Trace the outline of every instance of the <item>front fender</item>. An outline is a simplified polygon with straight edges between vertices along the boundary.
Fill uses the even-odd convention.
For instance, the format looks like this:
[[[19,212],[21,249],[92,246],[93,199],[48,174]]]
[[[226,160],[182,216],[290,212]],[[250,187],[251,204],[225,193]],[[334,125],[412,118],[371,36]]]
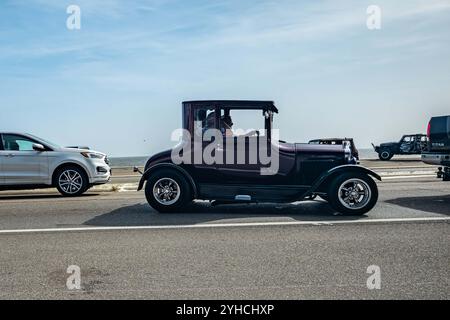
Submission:
[[[159,163],[147,169],[143,174],[140,180],[137,191],[141,191],[142,190],[145,183],[147,181],[151,174],[152,174],[157,170],[165,168],[176,170],[184,175],[190,185],[192,186],[193,190],[194,196],[197,196],[197,187],[194,180],[190,174],[184,169],[181,167],[171,163]]]
[[[380,176],[375,172],[365,167],[357,165],[342,165],[333,168],[322,174],[313,184],[306,194],[306,196],[311,194],[315,191],[324,183],[330,178],[340,173],[355,172],[363,173],[373,177],[380,181],[382,180]]]
[[[92,173],[88,166],[85,162],[81,161],[74,157],[69,157],[71,158],[65,158],[65,159],[52,162],[53,161],[49,161],[49,167],[50,179],[49,183],[53,183],[53,176],[58,168],[59,168],[66,165],[75,165],[80,167],[85,171],[88,176],[89,182],[91,182],[92,177]]]
[[[376,145],[372,143],[372,144],[374,151],[378,153],[380,149],[380,146],[376,146]]]

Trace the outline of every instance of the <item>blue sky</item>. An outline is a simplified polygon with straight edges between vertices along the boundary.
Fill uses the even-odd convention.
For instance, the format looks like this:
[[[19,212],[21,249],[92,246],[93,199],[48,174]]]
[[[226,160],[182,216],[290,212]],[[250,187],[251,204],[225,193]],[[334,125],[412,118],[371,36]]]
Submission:
[[[397,140],[404,133],[424,132],[429,118],[434,115],[450,114],[450,0],[293,1],[193,0],[186,1],[141,0],[0,0],[0,129],[29,132],[64,145],[87,145],[115,156],[149,155],[171,145],[170,133],[181,125],[181,101],[192,99],[266,99],[275,101],[281,112],[274,121],[283,140],[302,142],[312,138],[331,136],[353,136],[361,148],[370,146],[370,142]],[[374,3],[382,9],[382,30],[369,31],[366,26],[366,8]],[[81,30],[66,29],[66,7],[76,3],[81,9]]]

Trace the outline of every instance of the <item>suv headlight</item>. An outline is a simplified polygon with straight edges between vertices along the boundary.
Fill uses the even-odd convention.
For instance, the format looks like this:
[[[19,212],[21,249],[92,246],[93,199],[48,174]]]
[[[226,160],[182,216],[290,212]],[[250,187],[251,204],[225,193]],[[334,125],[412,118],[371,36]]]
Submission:
[[[104,155],[98,153],[86,152],[81,152],[81,153],[85,158],[98,159],[103,159],[104,157]]]

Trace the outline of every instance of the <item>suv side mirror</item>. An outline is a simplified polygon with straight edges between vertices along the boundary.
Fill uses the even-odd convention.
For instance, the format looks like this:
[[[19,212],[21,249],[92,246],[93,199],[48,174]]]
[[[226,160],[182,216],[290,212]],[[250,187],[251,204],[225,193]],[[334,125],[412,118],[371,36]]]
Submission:
[[[32,146],[33,150],[41,152],[46,151],[46,149],[42,144],[34,143]]]

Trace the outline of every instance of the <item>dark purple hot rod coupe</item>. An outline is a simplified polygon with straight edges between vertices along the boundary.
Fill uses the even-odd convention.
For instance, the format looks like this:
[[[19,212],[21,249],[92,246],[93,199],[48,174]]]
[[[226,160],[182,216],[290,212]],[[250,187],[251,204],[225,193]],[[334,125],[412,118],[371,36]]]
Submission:
[[[274,114],[279,112],[272,101],[239,101],[217,100],[215,101],[191,101],[183,102],[183,124],[184,134],[179,145],[173,149],[156,154],[148,160],[138,189],[142,190],[145,184],[145,194],[150,205],[159,212],[179,212],[194,199],[209,200],[216,204],[269,202],[274,203],[286,203],[314,199],[317,195],[327,202],[338,212],[348,215],[361,215],[371,210],[376,204],[378,197],[378,190],[374,179],[381,180],[380,176],[368,169],[358,165],[348,145],[322,145],[291,143],[278,140],[277,130],[272,128]],[[236,135],[233,123],[244,110],[247,116],[249,111],[253,111],[260,120],[262,129]],[[207,159],[199,159],[203,153],[214,157],[214,163]],[[174,161],[174,155],[181,157],[186,161]],[[204,140],[208,130],[215,134]]]

